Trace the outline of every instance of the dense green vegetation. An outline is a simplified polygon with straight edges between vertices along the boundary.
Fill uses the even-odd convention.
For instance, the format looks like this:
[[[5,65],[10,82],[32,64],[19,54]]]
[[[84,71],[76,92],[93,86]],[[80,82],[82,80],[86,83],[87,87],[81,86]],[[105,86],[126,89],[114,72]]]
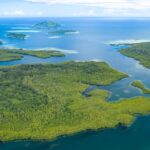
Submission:
[[[145,42],[147,43],[132,44],[131,47],[124,49],[120,50],[121,53],[129,57],[135,58],[136,59],[140,61],[140,63],[146,67],[150,68],[150,42]]]
[[[32,50],[16,49],[0,49],[0,62],[3,61],[9,61],[21,59],[23,58],[23,55],[29,55],[41,58],[57,57],[60,57],[65,55],[64,53],[59,51],[53,50],[40,50],[38,51]]]
[[[23,40],[27,38],[27,35],[22,33],[8,33],[7,36],[11,38],[19,39]]]
[[[23,55],[10,53],[0,51],[0,62],[9,61],[18,60],[23,58]]]
[[[45,22],[41,22],[34,25],[34,28],[41,29],[53,29],[57,28],[61,26],[60,24],[52,21],[43,21]]]
[[[57,31],[53,31],[49,32],[49,34],[56,35],[60,35],[69,34],[73,34],[78,32],[75,30],[55,30]]]
[[[150,94],[150,89],[146,87],[145,86],[141,81],[135,80],[137,81],[132,82],[132,84],[131,85],[138,88],[145,94]]]
[[[52,139],[62,135],[66,135],[71,134],[89,129],[109,128],[117,126],[119,124],[130,125],[133,121],[137,113],[138,114],[147,115],[150,110],[150,99],[141,97],[123,100],[116,102],[108,102],[107,98],[109,95],[108,91],[100,90],[96,90],[91,92],[89,97],[82,96],[82,92],[91,84],[107,85],[128,76],[109,67],[106,63],[100,62],[67,62],[65,63],[58,64],[32,65],[23,65],[11,67],[4,67],[0,68],[0,140],[3,141],[19,139]]]

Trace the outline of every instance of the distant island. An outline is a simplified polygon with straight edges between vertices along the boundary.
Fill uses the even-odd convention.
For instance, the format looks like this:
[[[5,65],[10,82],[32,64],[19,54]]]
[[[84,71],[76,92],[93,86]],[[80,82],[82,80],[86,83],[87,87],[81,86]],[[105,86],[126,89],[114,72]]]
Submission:
[[[19,39],[23,40],[27,38],[27,35],[22,33],[9,33],[6,35],[10,38]]]
[[[4,42],[0,40],[0,45],[4,44],[2,43]]]
[[[65,29],[64,27],[62,28],[61,24],[51,21],[46,21],[38,23],[33,26],[34,28],[42,30],[46,30],[47,31],[48,29],[48,34],[51,35],[60,35],[71,34],[75,34],[80,33],[78,31],[70,29]]]
[[[144,42],[146,43],[142,43],[132,44],[127,48],[120,50],[119,52],[124,55],[130,57],[134,58],[139,61],[140,61],[140,63],[144,66],[148,68],[150,68],[150,42]]]
[[[43,21],[45,22],[41,22],[34,25],[33,27],[39,29],[48,29],[46,30],[52,29],[56,29],[62,26],[58,23],[51,21]]]
[[[37,57],[42,58],[57,57],[61,57],[65,55],[64,53],[57,50],[38,50],[40,51],[35,50],[31,50],[17,49],[0,49],[0,62],[5,61],[9,61],[22,59],[24,55],[28,55]]]
[[[141,81],[137,80],[133,82],[132,83],[131,85],[138,88],[145,94],[150,94],[150,88],[145,87],[145,86]]]
[[[48,33],[51,35],[61,35],[70,34],[74,34],[79,33],[75,30],[55,30],[57,31],[52,31]]]

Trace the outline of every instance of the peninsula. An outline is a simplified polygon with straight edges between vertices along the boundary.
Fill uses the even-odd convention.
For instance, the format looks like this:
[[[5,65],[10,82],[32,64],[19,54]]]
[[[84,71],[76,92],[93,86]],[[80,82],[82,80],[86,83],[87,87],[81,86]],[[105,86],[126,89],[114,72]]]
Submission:
[[[5,61],[9,61],[22,59],[24,55],[28,55],[37,57],[42,58],[58,57],[61,57],[66,55],[62,52],[57,50],[32,50],[16,49],[0,49],[0,62]]]
[[[146,43],[142,43],[132,44],[127,48],[120,50],[120,53],[126,56],[131,57],[139,61],[140,63],[141,64],[146,67],[149,68],[150,68],[150,42],[144,42]]]
[[[145,86],[141,81],[137,80],[135,81],[133,81],[131,85],[138,88],[145,94],[150,94],[150,89],[146,87]]]

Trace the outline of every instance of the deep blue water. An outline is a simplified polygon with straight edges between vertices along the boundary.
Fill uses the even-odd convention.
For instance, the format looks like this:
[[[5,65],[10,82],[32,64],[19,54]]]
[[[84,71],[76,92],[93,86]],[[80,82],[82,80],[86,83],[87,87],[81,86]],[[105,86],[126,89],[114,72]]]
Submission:
[[[109,100],[117,100],[121,98],[127,98],[137,96],[150,96],[142,94],[139,90],[135,88],[130,85],[133,80],[142,80],[146,85],[150,87],[150,69],[145,68],[133,59],[122,55],[117,51],[122,47],[114,47],[107,44],[112,41],[121,40],[136,40],[134,39],[143,40],[150,40],[150,20],[109,20],[94,18],[28,18],[24,19],[0,19],[0,39],[5,41],[4,47],[17,47],[21,48],[32,49],[55,48],[67,51],[67,53],[65,57],[42,59],[30,56],[26,56],[21,60],[14,61],[8,62],[0,62],[0,65],[4,66],[20,64],[37,63],[55,63],[72,60],[79,61],[87,61],[91,60],[100,61],[104,61],[110,64],[112,67],[129,75],[129,77],[113,84],[109,86],[99,87],[100,88],[108,90],[112,93]],[[137,120],[130,128],[126,129],[120,128],[114,129],[110,129],[98,132],[88,132],[71,137],[63,138],[53,142],[27,142],[29,141],[21,142],[16,142],[1,144],[0,146],[0,150],[20,150],[18,149],[27,150],[45,150],[49,149],[56,150],[84,150],[82,149],[91,150],[91,149],[98,150],[150,150],[150,141],[149,143],[150,136],[150,117],[144,117]],[[32,28],[33,24],[46,20],[50,20],[58,22],[62,24],[64,28],[76,30],[80,32],[79,34],[68,35],[64,35],[58,38],[55,38],[49,35],[44,31],[41,32]],[[27,40],[14,40],[7,38],[6,34],[13,31],[17,32],[13,30],[18,30],[24,33],[24,32],[30,36]]]
[[[89,131],[72,136],[57,139],[57,140],[51,142],[47,141],[35,141],[37,142],[29,141],[23,141],[11,142],[3,144],[0,145],[0,149],[3,150],[149,150],[150,148],[150,141],[149,143],[150,137],[150,128],[149,124],[150,120],[150,117],[141,117],[136,120],[136,122],[129,128],[121,128],[121,127],[114,129],[108,129],[100,131]]]

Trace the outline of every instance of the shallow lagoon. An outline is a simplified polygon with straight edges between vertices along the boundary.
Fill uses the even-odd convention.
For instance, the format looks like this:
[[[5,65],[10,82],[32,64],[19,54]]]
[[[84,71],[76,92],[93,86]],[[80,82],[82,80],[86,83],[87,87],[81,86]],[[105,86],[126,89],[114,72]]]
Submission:
[[[63,18],[43,19],[39,18],[37,19],[19,19],[15,20],[7,19],[0,19],[0,29],[1,33],[0,38],[5,41],[5,46],[19,47],[29,49],[49,48],[53,47],[65,50],[75,51],[77,53],[67,53],[65,57],[58,58],[54,58],[42,59],[30,56],[26,56],[21,60],[14,61],[10,62],[0,62],[0,65],[14,65],[18,64],[39,63],[55,63],[72,60],[79,61],[89,61],[87,60],[105,61],[111,65],[112,67],[128,74],[129,78],[124,79],[113,84],[109,86],[99,87],[105,89],[109,90],[112,94],[109,100],[117,100],[124,97],[127,98],[135,96],[140,96],[144,95],[138,90],[129,84],[134,80],[142,80],[144,84],[150,87],[150,70],[142,66],[136,61],[131,58],[126,57],[120,54],[117,50],[123,48],[106,44],[112,41],[123,40],[145,39],[150,40],[150,33],[149,20],[107,20],[95,18],[80,19],[80,18],[73,19],[69,18]],[[23,149],[34,149],[44,150],[48,149],[57,150],[66,149],[70,150],[79,149],[92,149],[96,150],[99,149],[106,150],[110,149],[121,150],[127,149],[146,150],[150,148],[150,145],[148,140],[150,137],[150,126],[148,122],[150,122],[150,117],[145,117],[139,119],[128,129],[121,128],[105,130],[101,132],[89,132],[75,136],[71,137],[63,138],[59,140],[52,142],[17,142],[2,144],[0,145],[0,149],[5,150],[10,150]],[[76,30],[80,32],[80,34],[69,35],[65,35],[60,38],[49,38],[49,35],[45,32],[32,32],[32,25],[43,20],[51,20],[56,21],[62,24],[68,28]],[[13,40],[6,37],[6,33],[9,31],[15,30],[27,30],[25,31],[30,37],[26,40]]]

